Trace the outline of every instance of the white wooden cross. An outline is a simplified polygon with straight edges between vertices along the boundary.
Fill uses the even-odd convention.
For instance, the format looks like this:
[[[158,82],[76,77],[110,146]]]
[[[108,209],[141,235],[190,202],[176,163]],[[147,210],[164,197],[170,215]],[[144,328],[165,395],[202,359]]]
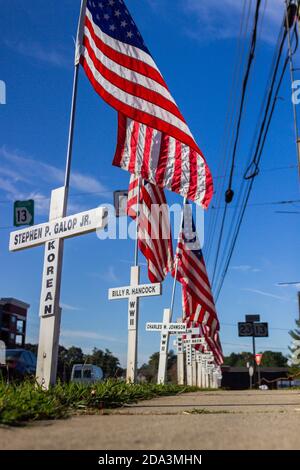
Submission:
[[[191,358],[192,350],[191,346],[186,344],[186,340],[193,338],[193,335],[199,335],[201,331],[199,327],[192,327],[187,328],[185,332],[177,335],[177,339],[174,343],[174,346],[177,346],[177,374],[178,384],[184,384],[185,382],[184,352],[186,355],[186,360],[187,382],[188,384],[192,384],[193,380],[192,375],[192,365]]]
[[[209,383],[209,372],[208,368],[209,362],[210,364],[213,359],[213,353],[210,351],[206,351],[208,352],[200,353],[196,359],[199,361],[201,374],[201,382],[202,382],[201,386],[205,388],[208,388],[210,384]]]
[[[6,365],[6,345],[4,341],[0,340],[0,366],[2,366]]]
[[[148,322],[146,325],[146,331],[161,331],[160,352],[159,359],[158,376],[157,380],[158,384],[164,384],[166,379],[167,362],[169,341],[169,334],[177,334],[186,331],[186,324],[182,323],[171,323],[171,309],[164,309],[163,319],[163,323],[154,323]]]
[[[137,356],[138,336],[137,336],[139,312],[139,297],[145,297],[161,295],[162,287],[160,283],[146,284],[139,284],[140,278],[140,266],[133,266],[131,269],[130,285],[128,286],[109,289],[108,296],[109,300],[121,300],[127,298],[128,300],[128,344],[127,365],[126,380],[132,383],[136,383],[137,365]]]
[[[70,216],[63,217],[64,209],[64,203],[66,191],[65,186],[51,191],[49,222],[33,226],[10,233],[9,249],[13,252],[41,245],[45,245],[44,263],[39,315],[40,315],[40,325],[37,366],[36,373],[37,382],[45,388],[48,388],[56,382],[57,363],[61,317],[61,309],[59,305],[62,266],[63,248],[64,239],[89,233],[106,227],[107,221],[107,208],[101,207]]]
[[[185,345],[186,349],[186,361],[187,385],[195,385],[197,384],[196,373],[196,367],[195,346],[198,345],[205,345],[205,339],[202,337],[198,337],[194,338],[189,335],[189,337],[185,338],[183,341]],[[199,327],[198,330],[199,332]]]

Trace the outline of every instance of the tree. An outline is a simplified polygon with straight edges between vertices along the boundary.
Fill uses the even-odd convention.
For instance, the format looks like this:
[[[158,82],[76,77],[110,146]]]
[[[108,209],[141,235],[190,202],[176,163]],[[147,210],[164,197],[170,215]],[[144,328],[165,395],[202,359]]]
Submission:
[[[122,375],[123,370],[120,366],[119,359],[112,354],[112,352],[105,348],[105,352],[95,347],[93,350],[91,355],[86,355],[86,361],[102,368],[105,378],[110,377],[114,377]]]
[[[59,346],[58,359],[58,367],[57,374],[59,378],[63,381],[69,381],[71,377],[72,368],[74,364],[80,364],[84,363],[85,359],[82,349],[78,347],[73,346],[68,349],[63,346]]]
[[[139,370],[138,373],[146,378],[146,382],[156,382],[157,380],[158,369],[159,361],[159,352],[156,352],[151,355],[147,364],[143,364]],[[168,352],[167,371],[167,381],[176,381],[177,375],[177,357],[172,350]]]
[[[281,352],[268,351],[264,351],[266,352],[263,352],[262,361],[261,363],[262,367],[286,367],[288,362],[288,358],[284,356]]]
[[[263,367],[286,367],[288,360],[281,352],[265,351],[263,354],[261,365]],[[232,367],[245,367],[247,364],[247,362],[252,363],[253,361],[253,354],[250,352],[243,352],[239,353],[232,353],[228,356],[224,358],[224,365],[228,365]]]
[[[73,346],[69,348],[59,345],[57,372],[57,377],[64,382],[70,380],[71,376],[72,368],[74,364],[80,364],[89,363],[100,367],[103,369],[104,377],[119,377],[125,372],[120,366],[119,359],[112,354],[112,352],[107,349],[103,352],[101,349],[94,348],[91,355],[86,355],[84,354],[81,348]],[[26,344],[24,348],[37,355],[38,345]]]
[[[247,362],[252,362],[253,360],[253,354],[249,352],[243,352],[239,353],[231,353],[230,356],[224,357],[224,365],[227,365],[233,367],[245,367],[247,364]]]
[[[37,355],[38,346],[39,345],[35,344],[28,343],[24,345],[24,349],[31,352],[36,355]]]

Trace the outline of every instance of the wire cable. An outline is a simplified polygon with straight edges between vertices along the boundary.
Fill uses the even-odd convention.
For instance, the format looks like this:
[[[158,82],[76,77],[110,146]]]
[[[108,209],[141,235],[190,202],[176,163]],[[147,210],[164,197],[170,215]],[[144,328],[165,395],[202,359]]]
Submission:
[[[239,140],[241,121],[243,112],[246,93],[248,81],[252,64],[254,59],[257,39],[257,29],[259,17],[259,12],[261,4],[261,0],[257,0],[255,13],[254,26],[251,44],[248,61],[246,72],[243,83],[241,100],[238,120],[234,145],[232,157],[230,174],[229,179],[228,188],[226,192],[226,202],[229,203],[232,201],[233,196],[232,185],[235,162],[236,157],[237,145]]]

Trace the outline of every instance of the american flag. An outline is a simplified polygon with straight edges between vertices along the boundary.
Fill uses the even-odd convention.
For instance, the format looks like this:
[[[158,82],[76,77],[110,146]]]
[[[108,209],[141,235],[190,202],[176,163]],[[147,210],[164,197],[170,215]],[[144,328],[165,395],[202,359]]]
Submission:
[[[203,155],[196,143],[145,43],[123,0],[84,0],[85,9],[84,22],[79,28],[77,54],[91,83],[96,91],[107,103],[118,111],[118,142],[113,164],[135,174],[140,175],[151,183],[168,189],[192,200],[206,208],[209,204],[213,193],[212,177]]]
[[[223,362],[222,350],[219,338],[219,331],[220,327],[216,310],[210,284],[207,273],[204,259],[200,244],[195,228],[192,215],[192,209],[188,201],[184,206],[184,213],[182,229],[179,238],[176,255],[176,261],[178,265],[176,278],[182,285],[182,295],[183,317],[184,321],[188,322],[192,322],[197,325],[201,326],[202,333],[218,364]],[[172,273],[175,277],[175,266]]]
[[[169,220],[169,212],[164,193],[162,189],[146,181],[140,180],[140,194],[138,199],[138,183],[139,177],[132,175],[130,180],[127,209],[128,215],[135,219],[139,211],[138,226],[138,246],[148,262],[148,276],[151,282],[162,282],[167,274],[172,271],[173,263],[173,254],[170,223]]]

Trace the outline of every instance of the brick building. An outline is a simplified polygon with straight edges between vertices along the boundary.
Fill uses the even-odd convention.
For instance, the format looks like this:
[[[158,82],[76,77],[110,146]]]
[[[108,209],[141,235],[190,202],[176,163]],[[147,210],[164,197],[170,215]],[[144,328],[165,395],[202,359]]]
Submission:
[[[29,304],[13,298],[0,298],[0,340],[5,341],[6,347],[11,349],[16,348],[23,348],[25,343],[27,312],[30,306]]]

